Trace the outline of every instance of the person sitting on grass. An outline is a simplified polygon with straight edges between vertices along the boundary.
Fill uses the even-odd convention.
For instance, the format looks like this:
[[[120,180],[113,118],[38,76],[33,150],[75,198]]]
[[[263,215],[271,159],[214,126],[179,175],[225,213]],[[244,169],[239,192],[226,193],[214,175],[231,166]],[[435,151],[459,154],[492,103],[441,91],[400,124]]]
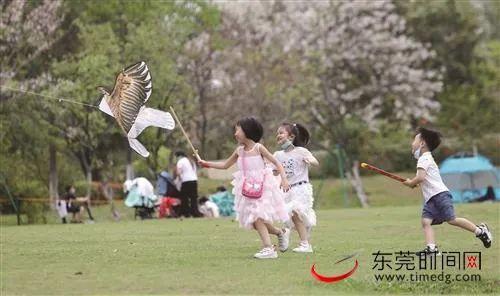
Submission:
[[[491,201],[495,201],[496,199],[494,188],[491,185],[487,187],[487,189],[485,195],[477,198],[470,201],[468,202],[478,202]]]
[[[74,185],[70,185],[66,187],[66,192],[63,197],[64,202],[65,201],[68,213],[72,213],[72,218],[70,222],[73,223],[82,223],[82,216],[84,209],[83,203],[88,202],[88,198],[76,197],[75,193],[76,191]],[[67,223],[65,217],[63,219],[63,223]]]
[[[413,189],[420,184],[424,198],[424,202],[421,221],[425,237],[426,245],[425,250],[416,253],[420,255],[440,254],[434,238],[434,232],[431,226],[441,224],[445,222],[451,225],[456,226],[474,233],[478,239],[482,241],[484,247],[489,248],[492,242],[492,235],[486,223],[481,223],[477,225],[464,218],[456,217],[452,201],[452,197],[447,187],[443,182],[439,172],[439,169],[431,153],[441,144],[441,135],[439,132],[420,127],[411,145],[413,155],[417,162],[417,175],[412,179],[407,179],[403,184]]]
[[[206,197],[205,195],[198,200],[199,204],[199,211],[202,213],[204,217],[211,218],[217,218],[220,216],[219,213],[219,209],[217,205]]]
[[[234,211],[234,197],[231,192],[227,191],[227,189],[223,186],[219,186],[216,190],[217,192],[209,196],[210,201],[211,201],[216,204],[219,210],[220,217],[221,216],[234,216],[235,212]]]

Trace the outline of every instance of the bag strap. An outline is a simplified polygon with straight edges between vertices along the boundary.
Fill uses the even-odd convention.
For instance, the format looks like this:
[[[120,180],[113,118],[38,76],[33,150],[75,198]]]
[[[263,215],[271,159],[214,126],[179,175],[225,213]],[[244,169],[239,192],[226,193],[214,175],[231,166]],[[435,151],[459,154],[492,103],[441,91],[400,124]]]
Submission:
[[[245,162],[244,157],[245,159],[244,152],[245,154],[244,147],[245,146],[241,146],[240,153],[242,163],[243,177],[245,177],[245,170],[246,170],[245,166]]]
[[[241,148],[240,155],[242,159],[242,163],[243,177],[245,177],[245,172],[246,168],[245,163],[245,151],[244,146],[241,146]],[[255,143],[255,145],[252,149],[256,148],[264,163],[264,167],[265,166],[265,162],[263,157],[260,153],[260,145],[259,143]]]
[[[243,145],[242,147],[241,145],[241,154],[240,152],[242,159],[242,163],[243,177],[245,177],[246,166],[245,165],[245,159],[246,155],[245,157],[246,152]],[[258,145],[258,143],[254,144],[257,145]],[[254,147],[255,149],[255,146]],[[253,151],[253,148],[252,149]]]

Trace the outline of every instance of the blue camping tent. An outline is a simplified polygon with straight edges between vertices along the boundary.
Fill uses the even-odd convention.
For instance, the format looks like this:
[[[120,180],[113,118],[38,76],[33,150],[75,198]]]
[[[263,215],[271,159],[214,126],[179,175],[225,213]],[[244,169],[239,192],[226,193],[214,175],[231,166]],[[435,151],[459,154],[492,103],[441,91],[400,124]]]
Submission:
[[[453,201],[457,203],[466,202],[473,200],[484,195],[488,186],[492,186],[494,189],[496,200],[500,200],[500,177],[496,168],[487,158],[481,155],[473,155],[464,153],[460,153],[449,157],[442,162],[440,166],[440,172],[444,182],[449,189],[453,197]]]

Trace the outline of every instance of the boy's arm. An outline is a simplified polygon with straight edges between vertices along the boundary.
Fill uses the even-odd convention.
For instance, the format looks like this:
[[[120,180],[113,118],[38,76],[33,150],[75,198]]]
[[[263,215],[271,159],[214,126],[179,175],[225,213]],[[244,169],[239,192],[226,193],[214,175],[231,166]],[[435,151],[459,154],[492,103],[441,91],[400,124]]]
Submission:
[[[407,179],[407,180],[403,182],[403,184],[411,188],[414,188],[419,184],[424,181],[424,180],[426,176],[426,172],[423,168],[419,168],[418,167],[416,176],[412,179]]]
[[[201,160],[198,163],[203,167],[208,168],[223,169],[227,169],[233,165],[236,161],[238,157],[236,149],[231,156],[223,162],[212,162]]]

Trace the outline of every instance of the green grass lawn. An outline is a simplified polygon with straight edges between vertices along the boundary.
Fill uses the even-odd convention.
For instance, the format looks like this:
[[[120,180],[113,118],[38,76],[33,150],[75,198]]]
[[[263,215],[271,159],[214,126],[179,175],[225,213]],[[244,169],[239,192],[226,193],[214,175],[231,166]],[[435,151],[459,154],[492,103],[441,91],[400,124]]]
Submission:
[[[367,209],[339,209],[318,211],[318,225],[312,234],[315,254],[306,255],[289,252],[280,255],[279,259],[259,261],[251,258],[260,246],[256,232],[238,229],[237,223],[227,219],[200,219],[131,221],[131,210],[122,208],[123,222],[114,222],[110,219],[101,219],[95,224],[63,225],[59,224],[11,226],[1,223],[1,295],[28,294],[62,295],[101,294],[275,294],[384,294],[393,293],[442,294],[459,294],[500,293],[500,254],[498,241],[488,250],[471,234],[448,225],[435,227],[438,243],[442,251],[482,251],[482,269],[458,273],[477,273],[482,277],[479,282],[455,282],[448,284],[441,282],[388,282],[378,283],[374,282],[374,252],[414,251],[423,247],[423,237],[419,224],[420,206],[374,207]],[[456,205],[456,215],[469,218],[475,222],[487,220],[496,238],[500,238],[499,203]],[[329,275],[342,273],[353,267],[353,259],[334,265],[335,260],[359,250],[359,269],[348,279],[335,284],[324,284],[313,278],[309,271],[314,262],[318,272]],[[377,199],[384,199],[375,189],[370,194],[375,204]],[[95,209],[99,215],[107,215],[108,208]],[[295,233],[292,237],[292,246],[298,242]],[[457,273],[454,268],[447,268],[444,272]],[[410,194],[401,201],[411,201]],[[397,274],[411,274],[408,270]],[[421,203],[418,199],[412,203]]]
[[[420,205],[422,201],[421,189],[410,189],[401,185],[399,182],[393,181],[384,176],[378,175],[369,175],[362,178],[365,190],[369,199],[370,205],[375,206],[397,206]],[[320,209],[358,208],[360,204],[348,181],[330,178],[324,179],[316,179],[312,180],[315,196],[315,208]],[[202,178],[199,183],[200,185],[199,189],[200,195],[207,195],[213,192],[217,186],[223,185],[231,189],[230,181],[219,181]],[[416,172],[403,172],[398,174],[407,177],[412,177]]]
[[[371,206],[377,207],[384,206],[401,206],[420,205],[422,201],[421,189],[411,189],[401,185],[401,183],[391,180],[386,177],[379,175],[374,175],[361,178]],[[338,179],[329,178],[322,180],[313,180],[312,182],[315,190],[316,208],[321,209],[335,209],[347,207],[354,208],[360,207],[360,203],[347,180],[343,182]],[[413,173],[401,173],[402,176],[410,177]],[[344,199],[344,187],[346,194]]]
[[[421,191],[418,188],[413,190],[403,186],[400,183],[390,180],[383,176],[377,175],[370,175],[363,178],[365,190],[368,196],[370,205],[374,207],[387,206],[401,206],[420,205],[422,201]],[[329,178],[325,179],[318,179],[312,180],[314,190],[315,202],[315,208],[323,210],[329,209],[350,208],[359,208],[360,204],[355,194],[350,187],[346,179],[343,183],[340,179]],[[217,187],[223,185],[231,191],[230,180],[223,181],[200,178],[199,183],[199,196],[209,195],[215,192]],[[97,206],[93,205],[92,212],[98,221],[112,221],[110,207],[106,205]],[[133,211],[123,206],[122,202],[119,199],[116,203],[122,220],[129,220],[133,219]],[[56,224],[61,222],[54,211],[46,211],[47,224]],[[16,224],[16,220],[14,216],[5,216],[0,221],[4,225],[12,225]],[[27,223],[26,215],[22,215],[21,219],[23,224]],[[399,173],[403,176],[411,176],[411,172]],[[120,193],[117,192],[117,197],[120,198]]]

